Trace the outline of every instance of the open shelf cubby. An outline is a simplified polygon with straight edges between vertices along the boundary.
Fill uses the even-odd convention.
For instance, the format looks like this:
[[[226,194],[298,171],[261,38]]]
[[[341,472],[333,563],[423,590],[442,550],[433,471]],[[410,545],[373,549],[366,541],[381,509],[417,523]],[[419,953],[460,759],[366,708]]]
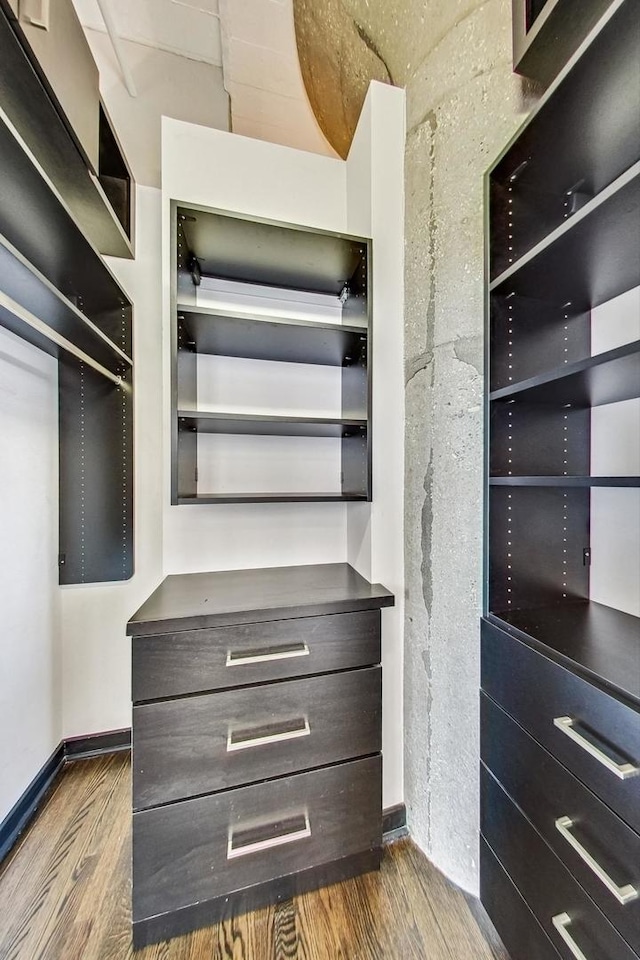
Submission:
[[[173,256],[172,325],[172,503],[181,505],[239,502],[328,502],[371,499],[370,270],[370,240],[175,203],[172,207]]]
[[[605,0],[551,0],[531,32],[538,30],[546,13],[561,19],[541,41],[542,54],[550,52],[554,37],[560,38],[563,31],[579,30],[587,33],[592,14],[601,15],[608,6],[605,17],[585,40],[581,51],[568,69],[569,83],[561,76],[537,106],[493,170],[490,185],[493,232],[498,242],[491,247],[491,276],[493,280],[556,228],[574,217],[587,204],[618,179],[637,159],[637,145],[640,138],[640,118],[632,91],[640,88],[640,66],[636,48],[640,22],[639,4]],[[515,13],[514,24],[525,22],[524,12]],[[529,0],[514,0],[520,7]],[[612,96],[617,106],[611,110]]]
[[[495,624],[567,661],[572,668],[632,698],[640,699],[640,60],[636,54],[640,29],[640,5],[632,0],[614,0],[488,174],[487,409],[486,617]],[[540,6],[539,21],[561,3]]]

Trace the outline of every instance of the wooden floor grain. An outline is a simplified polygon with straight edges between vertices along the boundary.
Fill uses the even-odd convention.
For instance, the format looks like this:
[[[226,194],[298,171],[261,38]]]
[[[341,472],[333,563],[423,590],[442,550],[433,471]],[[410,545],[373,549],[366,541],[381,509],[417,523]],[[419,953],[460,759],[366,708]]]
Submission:
[[[34,824],[0,870],[0,960],[129,960],[133,955],[130,928],[130,757],[124,753],[105,758],[78,761],[65,768]],[[381,872],[369,874],[137,952],[135,960],[509,960],[499,946],[484,937],[463,895],[445,880],[408,839],[386,847]]]

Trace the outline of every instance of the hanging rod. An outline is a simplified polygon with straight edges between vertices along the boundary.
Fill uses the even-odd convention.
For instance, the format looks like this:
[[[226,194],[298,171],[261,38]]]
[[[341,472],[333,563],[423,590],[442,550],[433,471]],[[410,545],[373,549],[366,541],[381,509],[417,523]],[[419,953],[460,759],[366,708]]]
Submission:
[[[20,320],[45,338],[92,368],[96,371],[110,380],[117,386],[123,389],[130,389],[120,376],[113,373],[63,336],[58,333],[12,298],[0,290],[0,307],[4,308]]]

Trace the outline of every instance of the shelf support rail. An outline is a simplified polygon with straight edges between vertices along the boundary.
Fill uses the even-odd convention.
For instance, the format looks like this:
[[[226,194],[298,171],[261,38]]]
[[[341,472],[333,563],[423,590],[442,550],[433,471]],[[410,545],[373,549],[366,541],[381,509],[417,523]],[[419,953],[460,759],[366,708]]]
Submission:
[[[128,389],[121,376],[113,373],[63,336],[50,328],[47,324],[1,290],[0,291],[0,308],[4,308],[41,335],[53,343],[113,382],[119,388]]]

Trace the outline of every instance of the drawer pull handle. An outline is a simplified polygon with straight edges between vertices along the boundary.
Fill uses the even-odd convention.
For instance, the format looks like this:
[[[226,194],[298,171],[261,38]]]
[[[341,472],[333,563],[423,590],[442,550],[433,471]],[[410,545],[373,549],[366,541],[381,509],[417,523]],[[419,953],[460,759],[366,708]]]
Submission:
[[[594,858],[579,842],[570,831],[573,826],[573,821],[568,817],[562,817],[555,821],[556,828],[567,842],[578,854],[586,864],[620,904],[624,905],[636,899],[639,894],[638,890],[630,884],[618,886]]]
[[[617,762],[579,733],[575,726],[575,721],[570,717],[560,717],[553,720],[554,725],[589,754],[620,779],[624,780],[629,779],[640,774],[640,768],[629,762],[621,763]]]
[[[228,753],[299,738],[309,736],[311,732],[309,723],[307,719],[301,719],[285,724],[270,724],[268,728],[271,732],[259,734],[257,730],[229,731],[227,738],[227,749]]]
[[[292,829],[286,830],[287,823],[270,826],[272,831],[279,826],[284,826],[285,830],[274,835],[261,838],[252,842],[247,842],[234,846],[236,836],[231,832],[229,836],[227,851],[227,859],[230,860],[260,852],[307,838],[311,836],[311,826],[307,813],[298,817],[291,818],[289,822]]]
[[[552,923],[562,939],[571,952],[575,960],[587,960],[587,957],[579,947],[567,929],[571,923],[571,919],[566,912],[552,917]]]
[[[231,650],[227,651],[226,663],[226,667],[231,667],[240,665],[264,663],[281,660],[308,656],[310,652],[306,643],[299,643],[280,648],[275,648],[270,651],[264,649],[246,653],[237,653]]]

